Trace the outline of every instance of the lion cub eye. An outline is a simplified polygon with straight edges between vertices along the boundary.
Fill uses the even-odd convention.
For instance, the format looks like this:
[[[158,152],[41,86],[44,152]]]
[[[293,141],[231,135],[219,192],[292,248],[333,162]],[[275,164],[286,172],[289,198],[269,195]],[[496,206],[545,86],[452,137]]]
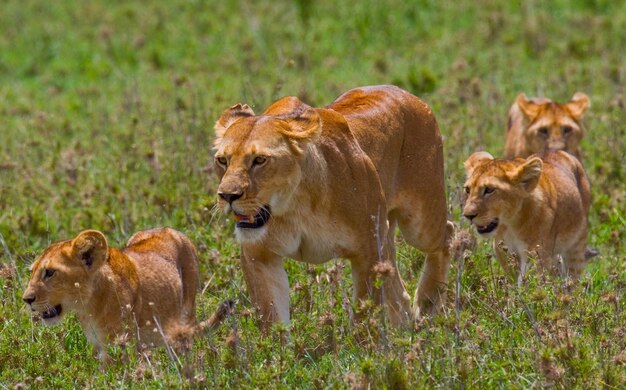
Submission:
[[[490,187],[485,187],[484,190],[484,194],[487,195],[488,195],[494,192],[495,190],[494,188]]]
[[[465,193],[468,194],[470,193],[470,188],[467,186],[465,186],[464,189]]]
[[[543,136],[547,136],[548,134],[548,128],[546,127],[543,127],[539,128],[538,132]]]
[[[228,161],[226,157],[216,157],[215,161],[216,161],[218,165],[225,167],[227,165]]]
[[[253,165],[262,165],[267,162],[267,157],[261,156],[257,156],[253,161]]]
[[[56,271],[52,269],[45,269],[44,274],[44,280],[47,279],[51,278],[54,275]]]
[[[572,132],[573,128],[570,126],[563,126],[562,128],[562,132],[564,135],[568,135]]]

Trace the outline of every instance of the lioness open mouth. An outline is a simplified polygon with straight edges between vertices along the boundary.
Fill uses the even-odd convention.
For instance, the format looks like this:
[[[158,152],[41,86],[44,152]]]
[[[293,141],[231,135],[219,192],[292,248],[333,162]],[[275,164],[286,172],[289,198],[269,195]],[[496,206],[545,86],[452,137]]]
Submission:
[[[50,319],[55,317],[61,314],[62,308],[61,304],[58,305],[47,310],[42,313],[41,316],[44,319]]]
[[[486,226],[480,226],[476,225],[477,232],[481,234],[485,234],[489,233],[493,231],[497,228],[498,224],[498,219],[496,218]]]
[[[269,204],[260,209],[259,213],[253,216],[249,216],[240,214],[234,212],[236,220],[236,227],[239,228],[253,229],[262,227],[267,223],[271,216]]]

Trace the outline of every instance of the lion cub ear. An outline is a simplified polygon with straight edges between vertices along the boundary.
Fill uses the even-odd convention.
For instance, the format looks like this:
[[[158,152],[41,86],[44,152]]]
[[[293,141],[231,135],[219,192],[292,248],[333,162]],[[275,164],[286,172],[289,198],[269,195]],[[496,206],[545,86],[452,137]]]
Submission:
[[[467,177],[470,177],[477,166],[484,162],[489,160],[493,160],[493,156],[489,153],[484,151],[479,151],[481,152],[476,152],[471,155],[464,163],[464,169],[465,167]]]
[[[577,120],[582,119],[584,113],[590,105],[590,101],[589,97],[585,94],[581,92],[576,92],[572,98],[571,101],[566,104],[567,109],[573,117]]]
[[[322,122],[318,113],[312,108],[307,108],[302,111],[292,116],[285,118],[285,120],[289,126],[289,130],[282,130],[283,135],[284,134],[293,140],[299,142],[299,143],[311,141],[321,134],[322,128]]]
[[[523,93],[518,95],[516,99],[516,103],[519,107],[521,111],[527,119],[532,120],[538,116],[540,111],[540,104],[538,104],[532,99],[528,99]]]
[[[536,187],[539,181],[543,168],[543,162],[539,157],[535,157],[531,156],[520,166],[511,173],[510,176],[511,179],[514,183],[523,185],[526,190],[531,191]]]
[[[235,105],[224,111],[220,117],[215,124],[214,129],[216,138],[214,142],[214,146],[216,146],[220,143],[223,136],[226,131],[231,124],[236,120],[242,117],[247,117],[255,115],[254,111],[246,104],[239,103]]]
[[[71,241],[72,253],[73,257],[81,262],[87,269],[92,270],[96,269],[106,262],[108,255],[108,246],[106,238],[101,232],[94,230],[87,230],[82,232],[75,238]]]

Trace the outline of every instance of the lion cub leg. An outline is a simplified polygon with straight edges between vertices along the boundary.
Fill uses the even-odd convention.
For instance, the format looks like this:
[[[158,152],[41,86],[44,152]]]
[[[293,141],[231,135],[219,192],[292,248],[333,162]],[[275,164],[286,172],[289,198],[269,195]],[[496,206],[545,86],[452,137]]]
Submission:
[[[527,272],[529,268],[529,261],[527,253],[523,250],[519,255],[519,270],[517,278],[517,283],[518,287],[521,287],[523,283],[524,277]]]
[[[578,279],[585,265],[586,261],[586,252],[587,250],[586,239],[583,239],[578,243],[569,251],[563,256],[564,266],[566,274],[563,276],[569,277],[575,280]]]
[[[258,247],[253,247],[243,246],[241,258],[243,272],[251,300],[259,314],[261,319],[261,328],[262,332],[266,333],[274,322],[279,322],[289,324],[290,320],[289,307],[289,286],[288,277],[283,264],[283,259],[279,256],[268,252]]]

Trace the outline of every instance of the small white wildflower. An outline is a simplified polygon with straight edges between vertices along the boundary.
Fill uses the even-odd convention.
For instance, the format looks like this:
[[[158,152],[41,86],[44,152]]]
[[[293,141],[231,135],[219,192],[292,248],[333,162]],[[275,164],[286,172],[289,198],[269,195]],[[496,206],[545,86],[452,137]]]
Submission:
[[[149,320],[146,321],[146,326],[150,326],[151,325],[151,321]]]
[[[127,310],[131,310],[131,305],[130,304],[126,304],[126,308]]]
[[[76,282],[75,281],[74,285],[77,289],[78,288],[80,287],[80,283]]]
[[[153,332],[156,333],[158,333],[158,329],[155,327],[154,329],[153,327]]]
[[[150,302],[148,303],[150,307],[153,307],[154,306],[154,302]]]

